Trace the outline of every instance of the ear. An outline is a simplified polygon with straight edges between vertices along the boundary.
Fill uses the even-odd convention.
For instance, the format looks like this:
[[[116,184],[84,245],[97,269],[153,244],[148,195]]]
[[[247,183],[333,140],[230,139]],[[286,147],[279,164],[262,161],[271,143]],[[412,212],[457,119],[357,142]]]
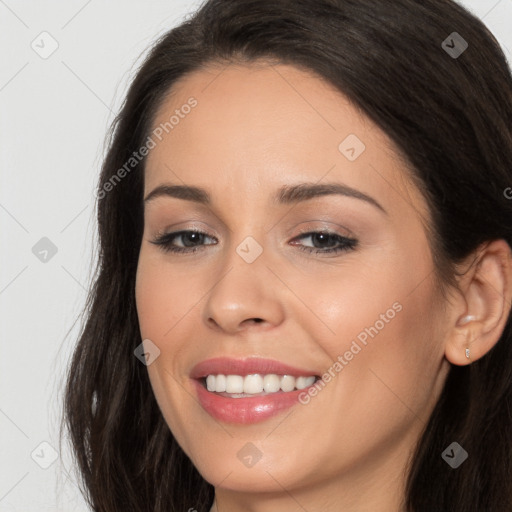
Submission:
[[[451,304],[450,309],[448,332],[445,339],[445,357],[454,365],[466,365],[481,358],[494,347],[500,338],[510,314],[512,297],[512,252],[508,244],[503,240],[496,240],[479,247],[466,261],[463,266],[463,272],[459,279],[459,297]]]

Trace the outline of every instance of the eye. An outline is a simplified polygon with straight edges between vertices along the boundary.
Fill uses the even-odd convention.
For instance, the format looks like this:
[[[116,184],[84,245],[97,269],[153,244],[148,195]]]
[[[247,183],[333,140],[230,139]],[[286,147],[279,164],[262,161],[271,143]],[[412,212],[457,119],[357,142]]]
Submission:
[[[299,249],[311,253],[338,253],[342,251],[348,251],[354,249],[358,242],[356,239],[343,236],[336,233],[325,231],[314,231],[305,233],[294,239],[295,240],[307,239],[308,237],[312,242],[314,247],[301,245],[300,244]]]
[[[358,242],[356,239],[346,237],[333,232],[321,231],[311,231],[313,232],[304,233],[293,240],[311,239],[313,246],[302,245],[292,241],[292,245],[298,245],[300,250],[310,253],[322,254],[331,253],[337,253],[354,249]],[[214,245],[218,242],[204,244],[205,238],[216,240],[206,233],[194,230],[184,230],[179,232],[166,233],[158,236],[152,243],[161,247],[164,252],[183,253],[193,253],[200,249],[202,245]],[[177,240],[181,241],[181,245],[176,244]]]
[[[211,238],[207,234],[199,231],[191,230],[184,230],[177,232],[169,233],[161,235],[151,242],[161,247],[164,252],[185,253],[191,253],[196,251],[200,248],[197,244],[203,243],[205,238]],[[181,239],[183,246],[178,246],[174,244],[175,239]],[[215,244],[206,244],[210,246]]]

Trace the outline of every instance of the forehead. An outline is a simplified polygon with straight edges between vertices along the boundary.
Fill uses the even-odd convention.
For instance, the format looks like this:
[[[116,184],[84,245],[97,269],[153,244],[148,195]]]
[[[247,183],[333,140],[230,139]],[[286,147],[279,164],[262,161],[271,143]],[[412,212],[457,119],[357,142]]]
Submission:
[[[314,158],[318,159],[320,152],[331,153],[338,150],[336,142],[343,133],[349,130],[359,133],[362,138],[368,137],[366,132],[374,128],[348,101],[343,95],[311,73],[286,65],[273,65],[260,63],[254,64],[216,66],[197,71],[183,77],[172,89],[160,107],[153,123],[154,128],[164,125],[175,111],[183,108],[192,96],[197,100],[197,106],[174,126],[165,138],[177,145],[190,140],[193,136],[197,142],[195,150],[202,153],[215,148],[238,153],[243,149],[246,156],[265,151],[273,152],[274,159],[285,152],[291,158],[293,151],[298,153],[308,141],[316,147]]]
[[[415,187],[406,179],[407,171],[394,144],[380,129],[333,86],[312,73],[289,65],[259,62],[248,64],[214,65],[186,75],[175,84],[160,106],[153,123],[153,132],[160,128],[161,138],[148,156],[146,168],[145,193],[165,181],[182,181],[214,189],[227,184],[231,190],[256,194],[285,183],[333,181],[338,180],[369,192],[413,198],[420,203],[424,200]],[[196,104],[192,109],[186,105]]]

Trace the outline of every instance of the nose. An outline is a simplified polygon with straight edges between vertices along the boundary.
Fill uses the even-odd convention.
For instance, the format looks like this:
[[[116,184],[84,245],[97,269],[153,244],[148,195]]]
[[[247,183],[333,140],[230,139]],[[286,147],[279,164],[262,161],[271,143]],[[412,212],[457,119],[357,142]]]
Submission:
[[[283,287],[273,273],[266,265],[265,252],[256,260],[251,263],[244,261],[233,249],[230,256],[224,262],[221,277],[215,281],[206,299],[202,315],[204,321],[209,328],[225,333],[234,334],[247,330],[258,329],[268,330],[281,324],[284,320]]]

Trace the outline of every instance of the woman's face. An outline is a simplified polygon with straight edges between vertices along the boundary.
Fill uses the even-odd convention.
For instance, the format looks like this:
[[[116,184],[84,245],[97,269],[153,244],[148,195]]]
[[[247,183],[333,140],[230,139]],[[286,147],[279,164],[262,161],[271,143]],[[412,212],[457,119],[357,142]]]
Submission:
[[[368,487],[400,479],[406,460],[440,393],[449,366],[443,355],[443,303],[435,286],[432,256],[422,222],[429,218],[424,199],[409,181],[388,137],[332,87],[310,74],[287,65],[216,66],[190,74],[177,84],[157,113],[145,173],[145,198],[160,186],[202,188],[204,195],[156,193],[145,201],[145,223],[137,274],[136,297],[141,333],[147,351],[159,356],[147,367],[155,396],[173,435],[204,477],[219,488],[243,491],[289,491],[315,485],[341,485],[346,491],[356,480]],[[167,237],[168,247],[189,252],[173,252],[153,242],[163,234],[197,230],[203,234]],[[207,391],[202,376],[232,374],[228,379],[208,377],[211,388],[230,392]],[[300,184],[317,187],[318,194],[289,191]],[[302,390],[275,392],[275,388],[295,385]],[[256,396],[239,397],[244,388]],[[283,374],[307,378],[293,380]],[[340,187],[328,193],[327,185]],[[310,386],[312,376],[322,377]]]

